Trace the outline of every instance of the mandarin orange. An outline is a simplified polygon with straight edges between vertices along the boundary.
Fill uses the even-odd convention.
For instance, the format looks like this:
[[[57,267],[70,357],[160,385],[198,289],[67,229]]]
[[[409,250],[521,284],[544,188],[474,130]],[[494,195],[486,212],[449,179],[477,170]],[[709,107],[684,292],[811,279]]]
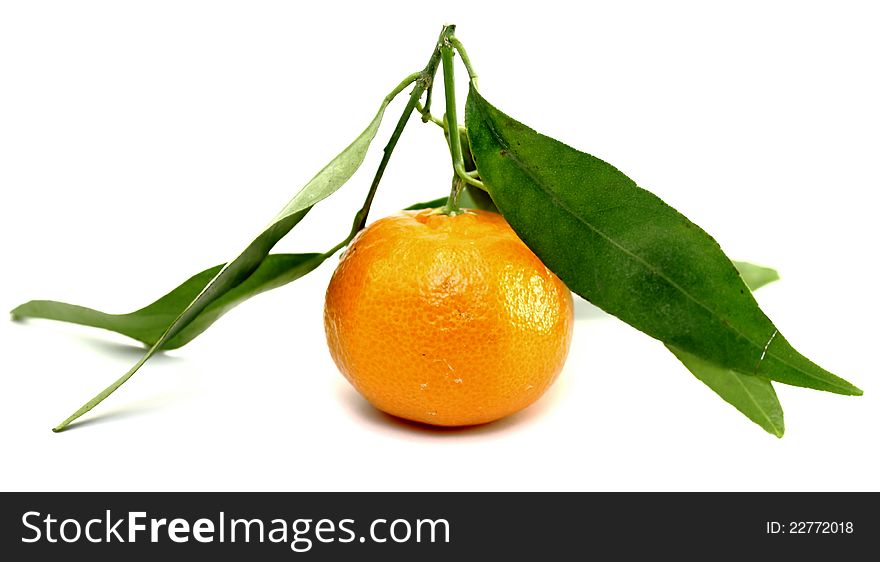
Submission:
[[[398,417],[433,425],[452,426],[480,424],[503,418],[530,405],[546,391],[562,369],[569,348],[573,322],[572,293],[517,236],[500,214],[470,209],[453,217],[429,209],[417,211],[406,211],[378,220],[360,232],[344,253],[327,289],[324,320],[329,350],[340,371],[363,396],[378,409]]]

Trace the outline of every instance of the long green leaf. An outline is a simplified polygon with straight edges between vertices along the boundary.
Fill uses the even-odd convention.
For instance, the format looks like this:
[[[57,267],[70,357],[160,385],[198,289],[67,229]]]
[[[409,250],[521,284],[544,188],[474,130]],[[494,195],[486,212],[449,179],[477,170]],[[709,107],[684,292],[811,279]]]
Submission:
[[[778,437],[782,437],[784,433],[784,417],[783,410],[770,380],[763,377],[740,373],[717,366],[698,357],[670,346],[666,346],[696,378],[705,384],[724,400],[766,431]],[[753,290],[778,279],[777,271],[745,262],[733,262],[746,284]]]
[[[697,356],[671,346],[666,347],[680,360],[695,377],[704,383],[723,399],[768,432],[781,438],[784,433],[784,422],[783,411],[771,382],[763,377],[745,374],[718,366]]]
[[[167,328],[201,292],[224,266],[218,265],[198,273],[159,299],[143,308],[127,314],[110,314],[93,309],[61,302],[41,300],[31,301],[14,309],[12,315],[18,318],[39,318],[66,322],[113,331],[129,337],[151,346],[157,343]],[[246,280],[209,304],[198,316],[162,345],[162,350],[175,349],[184,345],[202,333],[224,314],[239,304],[256,295],[295,280],[310,272],[326,260],[329,254],[313,254],[273,254],[268,256]]]
[[[34,300],[19,306],[10,312],[14,317],[55,320],[112,331],[151,346],[159,340],[167,328],[200,293],[222,268],[222,264],[197,273],[154,302],[133,312],[122,314],[112,314],[81,306],[52,300]],[[175,336],[161,346],[162,351],[183,347],[206,330],[225,313],[250,298],[298,279],[323,263],[334,251],[321,254],[270,254],[246,280],[211,303]],[[467,186],[461,194],[460,204],[466,208],[496,210],[487,193]],[[440,208],[448,202],[446,196],[431,201],[412,205],[406,209]]]
[[[384,99],[376,115],[364,131],[299,191],[256,238],[234,259],[221,268],[207,284],[167,327],[136,364],[121,377],[81,407],[52,430],[60,431],[73,421],[89,411],[111,394],[130,378],[160,349],[203,313],[209,305],[242,283],[256,271],[263,262],[273,246],[297,224],[316,203],[329,196],[345,183],[361,165],[371,142],[376,135],[386,108],[397,93],[422,75],[418,72],[409,77]]]
[[[792,347],[760,309],[751,292],[716,242],[703,230],[609,164],[538,133],[494,108],[471,86],[465,115],[472,150],[480,176],[496,205],[525,243],[576,293],[638,329],[666,343],[725,368],[790,384],[850,395],[861,395],[861,390],[809,361]]]

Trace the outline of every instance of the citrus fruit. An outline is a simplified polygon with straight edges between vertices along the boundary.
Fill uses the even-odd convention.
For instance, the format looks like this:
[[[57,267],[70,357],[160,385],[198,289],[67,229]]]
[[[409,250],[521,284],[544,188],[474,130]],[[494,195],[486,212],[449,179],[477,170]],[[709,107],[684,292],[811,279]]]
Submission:
[[[480,424],[500,419],[530,405],[546,391],[562,369],[569,348],[573,319],[571,291],[526,247],[499,213],[471,210],[452,216],[428,209],[402,212],[376,221],[359,233],[342,256],[327,289],[324,318],[327,341],[333,359],[344,376],[374,407],[395,416],[432,425],[453,426]]]

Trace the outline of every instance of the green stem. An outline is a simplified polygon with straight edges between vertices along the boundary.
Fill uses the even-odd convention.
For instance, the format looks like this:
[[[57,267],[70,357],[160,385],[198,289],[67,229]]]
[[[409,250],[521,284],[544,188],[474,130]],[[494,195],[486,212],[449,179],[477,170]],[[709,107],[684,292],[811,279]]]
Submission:
[[[444,87],[446,102],[446,111],[445,118],[447,131],[458,131],[454,76],[454,51],[450,40],[440,45],[440,53],[443,65]],[[448,134],[453,167],[456,175],[464,182],[484,190],[483,184],[469,175],[465,169],[460,138],[458,134]]]
[[[435,74],[441,58],[441,50],[449,45],[448,39],[455,31],[455,25],[445,25],[442,30],[436,46],[425,68],[415,82],[415,86],[391,136],[388,143],[384,148],[383,155],[363,205],[356,215],[349,239],[350,240],[365,226],[373,200],[393,151],[412,113],[419,104],[422,94],[432,86]]]
[[[366,224],[371,205],[388,163],[399,139],[416,105],[424,90],[417,84],[412,93],[403,113],[399,119],[390,139],[383,152],[383,156],[378,167],[364,203],[362,207],[356,214],[355,218],[349,238],[352,239]]]
[[[426,123],[430,120],[434,121],[435,119],[430,113],[433,95],[433,73],[430,82],[427,87],[424,106],[419,106],[419,110],[422,116],[422,122]],[[444,25],[444,32],[446,31],[446,27]],[[439,41],[438,43],[438,49],[439,47]],[[441,37],[442,39],[442,32]]]
[[[457,174],[453,176],[452,184],[452,188],[446,204],[441,212],[444,214],[451,216],[455,216],[461,213],[461,210],[459,204],[459,199],[464,186],[464,182]]]
[[[422,116],[422,120],[424,123],[431,122],[439,126],[445,130],[446,129],[446,125],[445,121],[434,116],[427,107],[422,105],[421,103],[417,103],[416,109]]]
[[[393,99],[407,87],[411,84],[416,81],[423,76],[423,72],[414,72],[408,76],[389,93],[384,99],[385,103],[390,103]]]
[[[455,36],[450,38],[450,42],[461,57],[462,61],[465,66],[469,76],[470,82],[473,84],[474,88],[478,88],[478,77],[472,65],[464,46]]]
[[[446,111],[445,118],[447,131],[458,131],[454,76],[454,51],[448,42],[440,47],[440,51],[443,65],[444,86],[446,102]],[[460,139],[456,134],[449,134],[452,161],[455,172],[459,175],[463,175],[465,171],[463,163],[463,158]]]

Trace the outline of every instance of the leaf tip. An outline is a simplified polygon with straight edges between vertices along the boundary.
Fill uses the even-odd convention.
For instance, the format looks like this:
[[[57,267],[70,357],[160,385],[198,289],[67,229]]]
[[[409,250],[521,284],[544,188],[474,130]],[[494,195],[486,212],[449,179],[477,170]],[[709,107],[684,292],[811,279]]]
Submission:
[[[68,427],[71,422],[77,418],[72,416],[66,419],[60,423],[56,426],[52,428],[52,433],[59,433],[65,431]]]
[[[766,285],[780,280],[781,277],[777,270],[768,268],[767,273]]]
[[[21,320],[24,318],[23,310],[26,308],[29,303],[24,303],[12,309],[9,313],[12,321],[16,321]]]
[[[834,393],[849,396],[863,396],[863,390],[846,380],[838,378],[838,383],[833,391]]]

